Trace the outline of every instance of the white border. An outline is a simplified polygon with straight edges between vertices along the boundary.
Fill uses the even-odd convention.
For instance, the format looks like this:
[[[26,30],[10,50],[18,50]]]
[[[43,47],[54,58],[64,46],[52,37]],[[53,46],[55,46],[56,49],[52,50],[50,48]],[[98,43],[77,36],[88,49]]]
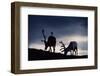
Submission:
[[[32,7],[21,7],[20,10],[20,18],[21,16],[20,25],[20,45],[21,43],[20,48],[21,46],[20,51],[20,68],[21,70],[30,69],[36,69],[51,68],[67,67],[83,66],[94,65],[94,11],[83,10],[65,9],[50,8],[46,8]],[[88,59],[77,59],[61,60],[52,60],[36,61],[28,61],[28,16],[29,14],[38,15],[47,15],[62,16],[75,16],[84,17],[88,17]]]

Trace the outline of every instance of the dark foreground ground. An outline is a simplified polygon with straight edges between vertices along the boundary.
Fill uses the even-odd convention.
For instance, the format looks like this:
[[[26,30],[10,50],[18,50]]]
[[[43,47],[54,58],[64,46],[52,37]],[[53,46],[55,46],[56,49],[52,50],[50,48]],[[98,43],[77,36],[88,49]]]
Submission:
[[[28,59],[29,61],[36,60],[48,60],[61,59],[75,59],[84,58],[88,58],[88,56],[87,55],[79,56],[71,56],[67,55],[69,56],[64,56],[63,54],[59,53],[54,53],[47,51],[35,49],[28,49]]]

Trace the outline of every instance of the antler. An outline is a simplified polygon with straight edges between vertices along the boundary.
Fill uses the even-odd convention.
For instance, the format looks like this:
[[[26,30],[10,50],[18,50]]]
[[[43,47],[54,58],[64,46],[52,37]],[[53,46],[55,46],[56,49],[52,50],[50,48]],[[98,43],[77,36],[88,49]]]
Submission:
[[[43,35],[44,41],[46,41],[46,37],[44,33],[45,33],[44,29],[42,29],[42,33]]]
[[[65,49],[66,48],[64,43],[62,41],[58,42],[62,44],[61,47],[63,47],[59,50]]]

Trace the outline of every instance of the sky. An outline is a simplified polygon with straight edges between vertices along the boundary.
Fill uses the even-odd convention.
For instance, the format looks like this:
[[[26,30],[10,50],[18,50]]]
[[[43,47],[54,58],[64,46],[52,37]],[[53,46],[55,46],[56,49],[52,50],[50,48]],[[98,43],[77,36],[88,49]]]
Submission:
[[[88,18],[86,17],[79,17],[63,16],[55,16],[39,15],[28,15],[28,46],[29,48],[44,49],[44,47],[45,47],[43,42],[40,41],[43,40],[42,29],[46,30],[45,31],[46,38],[48,38],[49,35],[50,37],[50,33],[53,32],[55,37],[56,37],[57,41],[56,52],[60,52],[61,44],[60,45],[59,41],[63,41],[66,46],[67,47],[71,41],[76,41],[78,43],[78,47],[80,54],[87,54],[88,52]]]

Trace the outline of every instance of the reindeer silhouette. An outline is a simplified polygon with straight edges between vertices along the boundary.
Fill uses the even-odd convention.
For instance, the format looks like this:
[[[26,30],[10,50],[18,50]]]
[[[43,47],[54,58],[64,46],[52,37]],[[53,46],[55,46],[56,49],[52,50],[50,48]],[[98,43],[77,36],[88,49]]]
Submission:
[[[46,38],[45,33],[43,28],[42,32],[44,40],[41,40],[44,42],[45,46],[45,49],[46,51],[49,46],[49,51],[52,52],[51,46],[52,48],[53,46],[53,52],[55,52],[56,43],[56,39],[53,35],[53,32],[51,32],[51,36],[48,37],[48,40],[46,40]]]
[[[71,41],[67,48],[66,48],[64,43],[62,41],[58,42],[62,44],[61,47],[63,47],[59,50],[63,50],[60,52],[64,52],[65,57],[69,51],[71,54],[72,55],[74,55],[75,52],[75,55],[78,55],[77,42],[75,41]]]

